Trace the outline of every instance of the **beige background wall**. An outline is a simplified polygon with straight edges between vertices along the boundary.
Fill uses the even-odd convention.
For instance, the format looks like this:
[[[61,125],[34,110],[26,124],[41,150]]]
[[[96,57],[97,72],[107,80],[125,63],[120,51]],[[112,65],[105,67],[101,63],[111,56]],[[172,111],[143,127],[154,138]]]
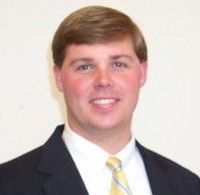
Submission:
[[[134,134],[140,142],[154,150],[180,163],[200,175],[200,79],[200,0],[171,0],[167,1],[153,0],[118,0],[114,1],[86,0],[79,1],[69,0],[37,0],[33,1],[21,0],[0,0],[0,163],[4,162],[32,149],[44,143],[53,131],[56,125],[64,121],[63,113],[65,109],[58,101],[62,97],[56,90],[52,78],[52,62],[50,58],[50,46],[53,34],[57,26],[66,15],[80,7],[93,4],[105,5],[122,10],[131,16],[141,28],[146,38],[149,50],[149,73],[147,85],[143,89],[133,124]]]

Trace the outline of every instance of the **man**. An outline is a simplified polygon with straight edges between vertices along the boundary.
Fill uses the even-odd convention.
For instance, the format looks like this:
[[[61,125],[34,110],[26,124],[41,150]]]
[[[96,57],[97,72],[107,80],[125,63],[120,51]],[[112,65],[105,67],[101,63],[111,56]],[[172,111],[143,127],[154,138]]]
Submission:
[[[52,47],[55,66],[54,71],[57,87],[64,95],[67,108],[67,122],[63,126],[58,126],[51,138],[41,147],[5,164],[0,166],[0,194],[5,195],[99,195],[109,194],[158,195],[200,195],[200,180],[197,176],[173,162],[141,146],[134,138],[131,128],[132,115],[136,106],[140,89],[145,84],[147,71],[147,48],[141,32],[128,16],[118,11],[109,8],[98,6],[91,6],[79,10],[73,13],[62,22],[55,34]]]

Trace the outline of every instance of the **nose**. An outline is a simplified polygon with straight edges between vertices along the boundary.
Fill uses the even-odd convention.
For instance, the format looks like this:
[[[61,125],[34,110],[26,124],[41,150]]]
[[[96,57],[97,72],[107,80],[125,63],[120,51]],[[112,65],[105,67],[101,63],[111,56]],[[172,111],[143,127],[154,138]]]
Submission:
[[[110,88],[112,85],[112,81],[111,74],[108,69],[104,68],[106,69],[100,69],[96,71],[95,80],[95,88],[100,89]]]

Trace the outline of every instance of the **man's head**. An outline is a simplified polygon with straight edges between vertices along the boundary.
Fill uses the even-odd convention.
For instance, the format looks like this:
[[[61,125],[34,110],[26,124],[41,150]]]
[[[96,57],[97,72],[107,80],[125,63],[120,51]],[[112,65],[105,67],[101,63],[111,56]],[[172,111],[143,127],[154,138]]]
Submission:
[[[130,36],[133,43],[134,49],[141,63],[142,62],[147,61],[147,49],[144,38],[136,24],[126,15],[116,10],[110,8],[99,6],[90,6],[78,10],[73,13],[66,18],[60,25],[57,30],[54,37],[52,46],[54,62],[56,66],[62,66],[66,51],[68,47],[72,44],[86,44],[103,43],[110,42],[122,39],[126,36]]]
[[[146,78],[147,62],[147,52],[145,43],[142,35],[136,25],[132,23],[129,17],[115,10],[108,8],[107,7],[87,7],[75,12],[62,22],[55,35],[53,43],[53,52],[55,64],[54,71],[57,86],[59,90],[63,92],[67,108],[67,114],[69,126],[75,131],[87,139],[100,145],[105,145],[101,143],[108,139],[112,142],[117,143],[115,150],[116,151],[130,139],[131,131],[130,132],[132,116],[139,96],[140,87],[144,85]]]

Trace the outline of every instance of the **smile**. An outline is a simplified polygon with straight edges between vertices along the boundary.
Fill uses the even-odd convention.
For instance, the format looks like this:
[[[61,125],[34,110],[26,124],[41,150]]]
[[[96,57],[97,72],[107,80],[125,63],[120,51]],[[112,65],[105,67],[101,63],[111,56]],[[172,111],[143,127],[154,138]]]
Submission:
[[[101,99],[95,99],[91,101],[92,104],[99,105],[105,105],[112,104],[120,100],[112,98],[103,98]]]

